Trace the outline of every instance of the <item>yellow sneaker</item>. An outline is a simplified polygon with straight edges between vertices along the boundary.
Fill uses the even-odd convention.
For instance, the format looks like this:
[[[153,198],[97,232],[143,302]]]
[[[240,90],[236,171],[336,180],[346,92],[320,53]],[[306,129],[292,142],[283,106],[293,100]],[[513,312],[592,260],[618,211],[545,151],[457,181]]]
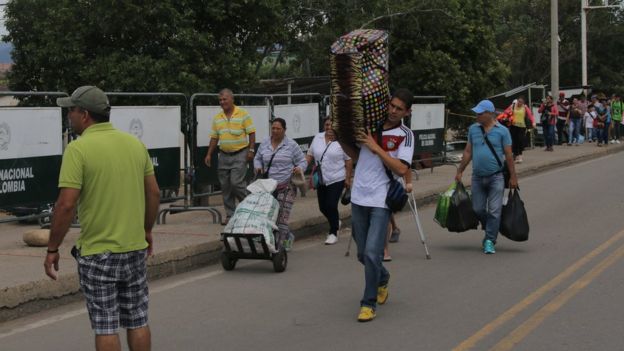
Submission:
[[[381,305],[385,304],[387,302],[388,296],[388,283],[378,287],[377,296],[377,303]]]
[[[376,317],[375,311],[373,308],[366,306],[362,306],[359,313],[358,317],[358,321],[361,322],[367,322],[372,320]]]

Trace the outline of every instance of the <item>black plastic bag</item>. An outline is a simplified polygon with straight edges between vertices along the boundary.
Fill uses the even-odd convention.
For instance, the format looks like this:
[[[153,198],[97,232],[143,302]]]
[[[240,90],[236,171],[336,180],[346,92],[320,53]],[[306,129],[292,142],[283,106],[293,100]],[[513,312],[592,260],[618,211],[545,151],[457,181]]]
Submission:
[[[528,240],[529,230],[529,224],[527,215],[524,204],[519,195],[519,191],[516,189],[511,189],[509,193],[507,204],[503,206],[502,211],[500,227],[500,233],[504,236],[513,241],[521,242]]]
[[[469,195],[462,183],[458,182],[455,191],[451,197],[446,224],[448,230],[452,232],[463,232],[477,228],[479,222],[477,217],[473,210],[472,203]]]

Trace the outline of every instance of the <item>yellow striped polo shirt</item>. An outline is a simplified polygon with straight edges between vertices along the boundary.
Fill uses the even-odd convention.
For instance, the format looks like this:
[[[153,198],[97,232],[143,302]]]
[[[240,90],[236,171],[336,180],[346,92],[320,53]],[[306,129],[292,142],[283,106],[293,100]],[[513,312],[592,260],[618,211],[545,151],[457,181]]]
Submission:
[[[223,111],[213,117],[212,128],[210,133],[210,137],[218,140],[220,150],[229,153],[238,151],[248,146],[248,135],[255,132],[255,128],[251,117],[245,109],[234,106],[234,110],[229,120]]]

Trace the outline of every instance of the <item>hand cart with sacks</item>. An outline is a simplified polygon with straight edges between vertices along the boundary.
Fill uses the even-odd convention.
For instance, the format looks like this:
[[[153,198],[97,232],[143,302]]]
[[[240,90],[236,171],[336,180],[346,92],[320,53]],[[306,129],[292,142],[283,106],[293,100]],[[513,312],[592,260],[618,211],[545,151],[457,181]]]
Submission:
[[[272,194],[277,182],[271,179],[260,179],[246,187],[251,192],[238,206],[221,234],[221,239],[224,245],[221,255],[221,263],[224,269],[229,271],[234,269],[239,259],[260,259],[272,261],[275,272],[282,272],[286,270],[288,260],[287,253],[280,240],[274,240],[278,236],[276,222],[279,211],[279,204]]]

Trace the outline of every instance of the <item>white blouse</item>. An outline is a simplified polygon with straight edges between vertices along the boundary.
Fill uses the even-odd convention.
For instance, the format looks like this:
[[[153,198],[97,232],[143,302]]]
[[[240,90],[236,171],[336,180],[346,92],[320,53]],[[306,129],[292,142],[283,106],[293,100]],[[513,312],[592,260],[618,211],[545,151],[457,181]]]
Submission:
[[[339,143],[335,141],[328,143],[325,142],[325,132],[321,132],[315,136],[308,150],[307,154],[313,157],[315,163],[319,163],[322,157],[321,167],[321,171],[323,178],[324,185],[329,185],[346,179],[345,161],[350,159],[348,155],[344,152]]]

